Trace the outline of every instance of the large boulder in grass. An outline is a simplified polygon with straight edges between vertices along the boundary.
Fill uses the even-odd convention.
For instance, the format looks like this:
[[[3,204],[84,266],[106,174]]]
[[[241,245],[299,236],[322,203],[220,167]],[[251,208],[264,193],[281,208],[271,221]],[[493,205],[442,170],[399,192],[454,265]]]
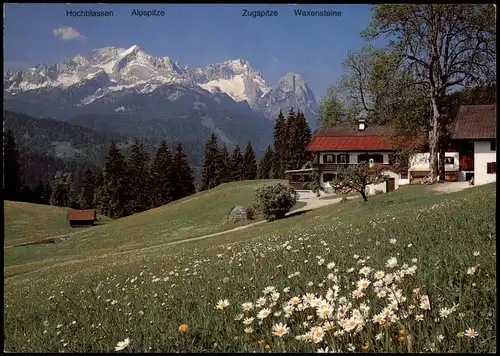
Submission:
[[[240,221],[244,221],[249,219],[249,213],[248,215],[249,210],[246,207],[242,206],[235,206],[230,213],[228,220],[233,223]]]

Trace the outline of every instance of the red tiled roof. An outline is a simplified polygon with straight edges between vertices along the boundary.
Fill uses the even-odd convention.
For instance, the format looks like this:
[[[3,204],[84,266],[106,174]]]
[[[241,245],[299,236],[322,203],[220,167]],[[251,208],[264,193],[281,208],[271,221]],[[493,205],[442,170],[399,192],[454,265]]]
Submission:
[[[85,221],[90,220],[94,220],[95,215],[95,210],[89,209],[91,210],[69,210],[68,213],[68,220],[76,221],[80,221],[85,220]]]
[[[496,138],[496,105],[474,105],[472,106],[461,106],[453,126],[452,133],[452,139],[465,139],[469,140],[478,139],[492,139]]]
[[[390,146],[382,136],[340,136],[336,137],[322,136],[315,136],[306,149],[308,151],[352,151],[391,150]]]

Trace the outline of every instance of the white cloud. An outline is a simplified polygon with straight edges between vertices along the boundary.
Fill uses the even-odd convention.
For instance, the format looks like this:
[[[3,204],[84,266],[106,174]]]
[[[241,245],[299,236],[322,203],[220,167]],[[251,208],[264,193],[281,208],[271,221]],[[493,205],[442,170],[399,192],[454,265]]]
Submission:
[[[53,35],[62,39],[63,40],[80,39],[84,39],[85,37],[80,32],[75,29],[71,27],[62,26],[62,27],[57,28],[52,31]]]

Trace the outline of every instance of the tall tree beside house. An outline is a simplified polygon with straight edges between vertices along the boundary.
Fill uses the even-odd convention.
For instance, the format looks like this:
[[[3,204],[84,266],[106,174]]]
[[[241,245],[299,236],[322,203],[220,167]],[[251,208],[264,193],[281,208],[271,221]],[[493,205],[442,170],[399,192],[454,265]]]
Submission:
[[[341,98],[341,89],[339,85],[331,85],[327,90],[326,94],[321,98],[318,106],[317,127],[325,127],[336,126],[344,123],[349,120],[352,121],[355,115],[354,112],[350,112],[348,107]]]
[[[94,208],[94,196],[96,185],[95,187],[96,181],[95,183],[96,178],[91,168],[87,168],[84,173],[82,177],[80,194],[79,195],[79,204],[81,209],[90,209]]]
[[[273,171],[276,178],[282,178],[284,170],[284,165],[286,152],[287,126],[287,121],[284,116],[281,110],[276,120],[274,128],[274,152]]]
[[[426,92],[431,104],[432,112],[429,122],[430,180],[432,184],[437,180],[438,170],[438,154],[440,145],[441,131],[445,114],[444,102],[448,92],[457,86],[468,86],[479,85],[494,81],[496,76],[496,19],[494,6],[490,4],[414,4],[394,5],[384,4],[375,6],[371,23],[363,35],[367,40],[374,40],[382,36],[391,36],[394,40],[390,42],[389,49],[402,59],[402,64],[411,70],[413,77],[407,84]]]
[[[17,200],[20,198],[21,188],[21,175],[20,160],[18,146],[11,130],[7,130],[3,135],[3,177],[4,199],[7,200]]]
[[[246,147],[243,159],[243,179],[247,180],[251,180],[256,179],[257,175],[257,168],[256,157],[254,152],[250,141],[248,141],[248,143]]]
[[[113,141],[110,146],[105,162],[103,173],[103,181],[104,191],[101,193],[104,205],[104,209],[107,216],[114,218],[118,218],[129,215],[129,189],[126,163],[125,158],[118,148],[115,142]]]
[[[313,158],[312,153],[305,150],[311,141],[312,136],[310,127],[303,113],[301,112],[297,119],[298,123],[298,130],[297,130],[299,137],[297,150],[301,153],[300,160],[300,166],[304,165],[308,161],[309,161]]]
[[[260,160],[258,170],[258,178],[261,179],[267,179],[274,178],[273,166],[274,158],[274,154],[273,150],[271,146],[268,146],[268,147],[265,151]]]
[[[296,115],[289,120],[289,129],[288,134],[289,138],[288,143],[288,155],[286,169],[300,169],[305,163],[311,159],[311,154],[306,151],[306,148],[310,141],[311,137],[311,131],[303,113],[302,114],[299,110]]]
[[[151,177],[152,199],[153,207],[158,207],[167,204],[173,200],[174,192],[174,184],[173,158],[167,143],[165,139],[163,139],[157,151],[155,157],[154,157],[151,169]]]
[[[376,167],[370,167],[366,160],[360,163],[355,165],[350,165],[346,168],[341,169],[337,174],[337,180],[330,183],[334,191],[338,194],[344,194],[349,190],[353,190],[359,192],[366,203],[367,200],[366,187],[371,184],[377,185],[385,181],[388,178],[382,174],[380,168]]]
[[[207,141],[205,145],[205,152],[202,175],[200,186],[200,191],[211,189],[217,186],[221,183],[221,170],[223,169],[221,160],[222,160],[219,149],[217,135],[213,132],[210,137]]]
[[[144,147],[144,143],[135,138],[132,148],[132,151],[126,163],[129,188],[129,208],[131,213],[141,212],[151,208],[152,204],[151,195],[151,180],[149,167],[150,163],[150,157]]]
[[[50,200],[50,205],[64,207],[68,207],[70,202],[71,178],[71,173],[59,171],[56,174],[54,178],[53,185],[52,183],[53,188]]]
[[[180,199],[190,195],[194,194],[195,190],[194,179],[192,169],[191,169],[186,155],[183,151],[183,145],[180,143],[178,143],[173,159],[173,165],[172,163],[173,173],[173,200]]]
[[[220,157],[219,161],[221,166],[220,170],[219,168],[220,177],[219,179],[220,183],[226,183],[231,181],[231,166],[230,155],[226,145],[224,144],[222,148],[219,153]]]
[[[231,169],[231,181],[239,181],[244,179],[244,159],[240,149],[239,145],[236,145],[231,155],[230,163]]]

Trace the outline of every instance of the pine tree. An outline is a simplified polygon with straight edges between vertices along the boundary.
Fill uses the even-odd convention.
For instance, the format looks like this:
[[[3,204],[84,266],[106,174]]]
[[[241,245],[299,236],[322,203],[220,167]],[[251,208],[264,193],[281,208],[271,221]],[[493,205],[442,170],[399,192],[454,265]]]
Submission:
[[[221,158],[217,141],[217,136],[213,132],[205,145],[205,152],[202,175],[200,186],[201,191],[213,188],[220,184],[221,173],[220,171],[222,167]]]
[[[303,113],[299,113],[301,114],[297,117],[297,134],[299,138],[297,141],[298,147],[298,152],[300,152],[299,159],[300,166],[302,166],[308,161],[312,160],[313,156],[311,152],[306,151],[306,149],[309,144],[311,140],[311,130],[307,121]]]
[[[94,208],[94,203],[95,183],[95,176],[93,171],[89,167],[83,174],[81,185],[81,189],[79,197],[79,204],[81,209],[90,209]]]
[[[104,187],[101,193],[101,197],[103,205],[103,209],[108,217],[117,218],[129,215],[128,204],[129,198],[128,194],[129,188],[126,174],[127,172],[125,158],[120,152],[114,141],[113,140],[107,155],[103,174],[104,182]]]
[[[11,130],[7,130],[4,134],[3,147],[3,169],[4,175],[3,179],[4,197],[5,200],[16,200],[20,199],[21,189],[21,170],[19,158],[18,146]]]
[[[245,180],[251,180],[256,179],[257,173],[257,168],[256,157],[254,152],[250,141],[248,141],[248,142],[243,159],[243,176]]]
[[[79,198],[81,188],[82,172],[82,168],[79,164],[76,168],[76,170],[72,176],[72,177],[69,196],[69,207],[73,209],[81,209],[80,205]]]
[[[231,156],[230,162],[231,172],[231,181],[239,181],[244,179],[243,173],[244,165],[243,156],[240,149],[239,145],[236,145]]]
[[[149,168],[150,158],[144,147],[144,143],[135,138],[130,157],[127,160],[127,176],[130,188],[129,193],[129,211],[132,213],[142,212],[152,207],[150,188],[150,173]]]
[[[41,203],[47,205],[51,204],[50,203],[50,198],[52,194],[52,188],[50,182],[47,182],[44,186],[43,192],[41,196]]]
[[[50,200],[50,205],[65,207],[69,206],[70,199],[71,179],[71,173],[67,172],[58,171],[54,177],[53,188]]]
[[[268,147],[261,158],[258,169],[258,178],[261,179],[269,179],[274,177],[273,175],[273,171],[274,153],[270,145]]]
[[[191,169],[186,155],[183,151],[183,147],[181,143],[179,143],[176,148],[176,151],[173,160],[173,178],[173,200],[177,200],[190,195],[194,193],[195,189],[193,173]]]
[[[222,149],[220,151],[220,160],[219,160],[221,165],[220,172],[220,183],[226,183],[231,181],[231,169],[230,162],[231,164],[229,152],[226,145],[224,144]]]
[[[167,143],[166,140],[162,140],[152,164],[151,172],[153,196],[153,201],[154,207],[162,206],[172,201],[174,193],[173,172],[173,158]]]
[[[288,121],[283,115],[281,110],[275,123],[274,134],[274,149],[275,157],[273,167],[275,178],[283,178],[286,167],[286,163],[288,156]],[[293,107],[289,115],[293,112]]]
[[[45,187],[42,181],[40,179],[39,181],[33,192],[34,197],[34,201],[32,202],[39,204],[43,204],[43,200],[42,195],[43,197]]]

